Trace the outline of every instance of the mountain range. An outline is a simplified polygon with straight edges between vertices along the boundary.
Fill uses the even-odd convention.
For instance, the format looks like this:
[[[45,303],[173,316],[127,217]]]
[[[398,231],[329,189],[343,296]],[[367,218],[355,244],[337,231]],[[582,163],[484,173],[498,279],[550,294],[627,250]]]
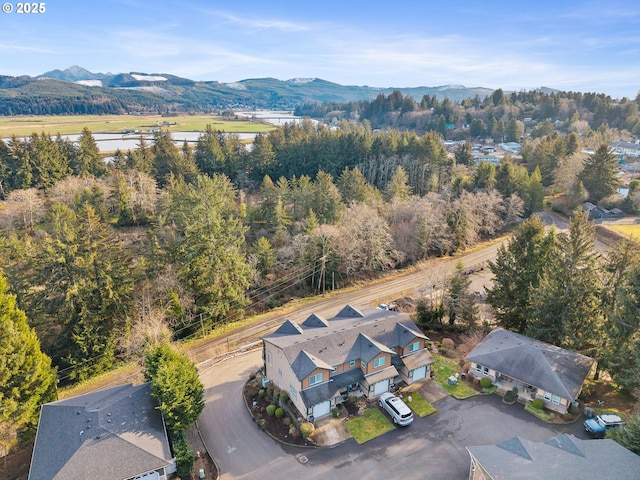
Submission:
[[[253,108],[292,109],[301,104],[317,102],[346,102],[375,99],[380,94],[388,95],[396,90],[419,101],[425,95],[436,96],[441,100],[447,97],[454,102],[477,96],[484,98],[492,93],[492,88],[468,88],[458,84],[433,87],[381,88],[366,86],[346,86],[316,78],[297,78],[284,81],[272,78],[248,79],[230,83],[211,81],[196,81],[164,73],[149,74],[140,72],[120,73],[93,73],[79,66],[73,66],[64,70],[52,70],[36,77],[26,76],[13,77],[0,75],[0,115],[35,114],[92,114],[150,112],[158,113],[199,111],[204,112],[230,108]]]

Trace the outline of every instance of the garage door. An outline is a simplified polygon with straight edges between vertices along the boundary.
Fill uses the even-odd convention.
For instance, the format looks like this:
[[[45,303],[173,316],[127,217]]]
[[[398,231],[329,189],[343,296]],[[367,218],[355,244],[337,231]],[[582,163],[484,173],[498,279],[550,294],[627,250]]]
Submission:
[[[374,386],[374,395],[377,395],[376,396],[388,391],[389,389],[389,380],[387,379],[380,382],[377,382]]]
[[[154,471],[155,472],[151,472],[138,476],[134,477],[134,480],[156,480],[160,479],[158,473]]]
[[[412,379],[413,381],[417,381],[422,379],[425,378],[426,374],[426,366],[422,366],[414,370],[413,373]]]
[[[330,401],[326,401],[315,405],[313,408],[313,415],[316,419],[329,414],[330,412]]]

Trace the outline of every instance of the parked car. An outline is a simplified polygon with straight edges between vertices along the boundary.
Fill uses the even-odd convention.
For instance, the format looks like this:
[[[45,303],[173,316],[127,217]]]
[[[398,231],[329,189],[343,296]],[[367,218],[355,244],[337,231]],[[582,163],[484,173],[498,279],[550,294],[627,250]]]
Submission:
[[[585,420],[584,425],[585,430],[595,437],[601,438],[605,436],[607,431],[610,429],[619,427],[625,423],[620,416],[612,414],[604,414]]]
[[[413,419],[413,414],[410,408],[406,405],[402,399],[389,392],[385,392],[379,396],[379,405],[391,416],[394,423],[402,426],[406,426],[412,423]]]

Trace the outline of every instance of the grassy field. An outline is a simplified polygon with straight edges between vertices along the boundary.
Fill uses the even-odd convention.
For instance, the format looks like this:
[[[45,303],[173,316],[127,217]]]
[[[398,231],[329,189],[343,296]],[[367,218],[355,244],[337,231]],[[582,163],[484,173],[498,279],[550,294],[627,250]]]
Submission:
[[[246,120],[231,121],[210,115],[187,115],[164,117],[157,115],[87,115],[83,116],[22,116],[0,117],[0,137],[25,136],[35,133],[64,134],[79,134],[85,126],[93,133],[118,133],[124,130],[142,130],[162,126],[164,122],[170,122],[169,126],[163,127],[173,131],[202,131],[209,123],[214,129],[237,133],[254,133],[271,131],[277,127],[270,124],[256,123]]]
[[[637,240],[640,240],[640,224],[632,224],[626,225],[622,224],[620,225],[607,225],[607,228],[618,232],[624,235],[628,236]]]

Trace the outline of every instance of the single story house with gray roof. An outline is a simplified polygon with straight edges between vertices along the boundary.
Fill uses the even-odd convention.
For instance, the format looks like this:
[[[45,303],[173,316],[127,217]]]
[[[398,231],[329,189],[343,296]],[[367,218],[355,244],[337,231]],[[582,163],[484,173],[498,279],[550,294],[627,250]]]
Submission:
[[[566,413],[570,405],[577,397],[594,363],[592,358],[503,329],[499,328],[489,333],[465,358],[471,363],[467,374],[476,378],[489,377],[493,383],[498,385],[500,391],[512,390],[516,386],[520,399],[531,400],[537,397],[545,400],[545,407],[561,413]]]
[[[265,377],[274,385],[288,392],[290,398],[305,419],[315,419],[329,414],[332,408],[353,394],[361,394],[371,399],[390,389],[392,384],[402,381],[408,384],[429,377],[430,367],[434,360],[425,345],[426,338],[407,315],[390,310],[368,309],[361,311],[347,304],[334,318],[326,319],[316,314],[312,314],[299,324],[287,318],[274,332],[263,337],[264,348],[263,352]]]
[[[637,480],[640,476],[640,457],[612,440],[582,440],[566,433],[545,442],[533,442],[517,436],[496,445],[470,446],[466,447],[471,458],[469,476],[469,480],[496,480],[500,479],[523,480],[551,479],[558,480],[598,480],[608,478],[619,480]]]
[[[128,480],[144,476],[145,480],[166,480],[169,474],[175,472],[175,464],[171,454],[163,418],[156,401],[151,395],[150,382],[135,386],[131,384],[118,386],[42,405],[28,480]]]

